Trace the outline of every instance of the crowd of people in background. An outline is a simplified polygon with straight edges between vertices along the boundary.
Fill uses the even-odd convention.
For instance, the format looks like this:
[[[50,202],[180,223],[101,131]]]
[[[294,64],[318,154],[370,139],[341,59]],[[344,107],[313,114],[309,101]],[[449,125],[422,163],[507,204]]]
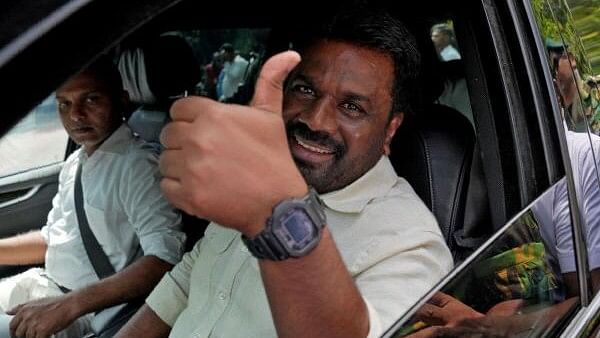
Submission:
[[[224,43],[219,50],[214,52],[212,56],[212,60],[207,64],[203,66],[203,80],[199,85],[200,87],[199,94],[224,102],[240,102],[235,97],[244,96],[243,89],[251,80],[258,63],[259,56],[257,52],[251,50],[245,57],[229,43]]]

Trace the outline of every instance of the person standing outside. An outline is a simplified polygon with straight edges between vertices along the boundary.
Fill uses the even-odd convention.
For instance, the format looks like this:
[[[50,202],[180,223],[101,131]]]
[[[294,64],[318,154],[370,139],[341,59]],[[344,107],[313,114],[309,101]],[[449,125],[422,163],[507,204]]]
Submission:
[[[220,49],[221,58],[224,63],[222,68],[221,91],[219,99],[222,102],[226,101],[234,96],[238,90],[239,86],[244,83],[245,76],[249,63],[248,61],[236,53],[231,43],[224,43]]]

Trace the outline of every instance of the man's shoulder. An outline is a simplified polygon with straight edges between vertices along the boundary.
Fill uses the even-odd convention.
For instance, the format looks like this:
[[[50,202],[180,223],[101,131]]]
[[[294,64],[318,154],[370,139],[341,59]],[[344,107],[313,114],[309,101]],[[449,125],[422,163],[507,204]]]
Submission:
[[[118,175],[119,172],[126,179],[132,178],[135,179],[143,179],[155,175],[158,170],[158,152],[156,148],[152,146],[132,134],[120,138],[118,142],[111,144],[110,148],[104,150],[102,158],[98,158],[98,163],[106,170],[110,170],[111,175]]]
[[[404,211],[404,209],[414,208],[421,212],[425,212],[431,215],[431,213],[423,201],[417,194],[407,180],[401,177],[398,177],[396,182],[387,193],[375,199],[372,204],[376,206],[382,206],[393,207],[389,209]]]
[[[119,143],[114,145],[114,152],[118,156],[122,156],[127,159],[132,160],[146,159],[156,161],[159,156],[159,150],[157,146],[149,142],[145,141],[139,137],[133,134],[133,132],[127,127],[128,132],[127,136],[122,138]]]
[[[402,177],[398,177],[397,181],[387,193],[374,199],[364,210],[366,217],[371,217],[375,220],[381,222],[384,227],[386,225],[395,229],[407,229],[440,233],[439,227],[435,218],[432,213],[406,180]]]

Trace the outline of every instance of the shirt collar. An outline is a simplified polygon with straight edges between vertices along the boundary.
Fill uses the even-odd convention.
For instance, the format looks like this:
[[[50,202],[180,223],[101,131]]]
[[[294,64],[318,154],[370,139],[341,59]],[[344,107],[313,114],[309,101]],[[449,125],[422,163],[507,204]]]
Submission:
[[[361,177],[349,185],[339,190],[324,194],[320,196],[326,206],[335,211],[346,213],[359,213],[375,198],[386,194],[398,182],[398,177],[388,157],[383,155],[375,166]]]

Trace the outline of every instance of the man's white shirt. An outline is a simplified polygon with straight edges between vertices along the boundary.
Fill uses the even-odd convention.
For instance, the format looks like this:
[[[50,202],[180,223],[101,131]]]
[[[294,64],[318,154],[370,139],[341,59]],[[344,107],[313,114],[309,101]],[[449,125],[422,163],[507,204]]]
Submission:
[[[139,140],[135,139],[127,125],[122,125],[89,157],[81,149],[70,155],[60,173],[58,191],[53,200],[53,206],[48,216],[47,224],[42,228],[42,234],[48,246],[45,262],[46,267],[45,272],[55,282],[69,289],[79,289],[99,280],[89,261],[80,235],[73,195],[76,169],[82,163],[82,180],[84,207],[90,227],[116,271],[120,271],[134,260],[142,255],[152,255],[172,264],[176,264],[181,258],[185,236],[180,230],[181,224],[181,217],[163,196],[159,186],[160,176],[157,163],[157,156]]]

